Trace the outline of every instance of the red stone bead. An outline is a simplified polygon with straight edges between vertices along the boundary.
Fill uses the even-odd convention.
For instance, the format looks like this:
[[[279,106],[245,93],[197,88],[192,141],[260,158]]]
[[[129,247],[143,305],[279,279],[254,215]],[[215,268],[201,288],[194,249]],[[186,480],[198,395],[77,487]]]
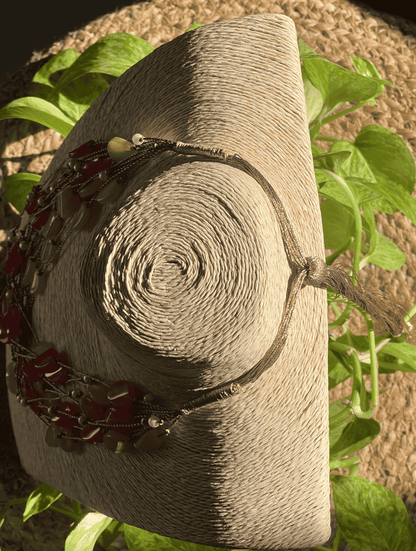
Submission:
[[[87,425],[87,426],[83,428],[80,434],[81,438],[89,443],[102,443],[103,441],[103,432],[101,428],[101,427],[91,425]]]
[[[77,148],[73,150],[69,153],[69,158],[76,159],[81,158],[91,153],[99,150],[105,147],[105,144],[97,144],[94,140],[90,140]]]
[[[128,451],[133,448],[133,444],[128,441],[128,435],[113,430],[109,430],[104,436],[103,441],[104,445],[109,449],[114,452],[119,453],[123,453]]]
[[[52,422],[46,431],[45,440],[48,446],[53,447],[59,447],[60,445],[60,440],[58,437],[59,433],[60,435],[61,430],[56,424]]]
[[[54,423],[60,427],[71,428],[78,425],[78,419],[80,412],[76,404],[68,402],[61,402],[58,406],[59,410],[57,414],[60,418]],[[78,417],[74,419],[65,414],[77,416]]]
[[[3,270],[7,275],[14,275],[18,272],[19,267],[23,260],[23,256],[20,253],[19,242],[16,242],[11,248],[9,254],[8,252],[8,257]]]
[[[139,388],[132,383],[128,381],[124,380],[120,380],[113,384],[108,391],[107,395],[112,404],[116,406],[121,406],[127,408],[132,405],[132,400],[135,398],[141,399],[143,395]]]
[[[40,373],[52,373],[56,371],[57,365],[54,361],[57,358],[59,358],[59,353],[52,347],[45,350],[38,355],[33,362],[33,363]],[[36,350],[33,351],[36,353]]]
[[[126,409],[118,409],[110,408],[107,413],[106,422],[108,424],[132,424],[136,422],[132,414]],[[117,430],[121,430],[125,431],[126,430],[130,431],[131,427],[122,428],[117,426]]]
[[[87,394],[96,404],[110,405],[110,401],[107,396],[107,394],[109,387],[103,384],[99,383],[100,384],[94,384],[88,385],[87,390]]]
[[[12,340],[16,340],[21,333],[20,324],[21,320],[21,316],[20,312],[16,307],[11,307],[5,317],[0,317],[0,341],[4,344],[11,344]]]
[[[87,396],[83,396],[81,399],[81,406],[84,413],[91,419],[99,421],[100,420],[104,420],[106,416],[106,413],[109,407],[108,405],[98,404],[92,400]]]
[[[36,368],[33,362],[31,362],[25,361],[24,365],[23,366],[23,372],[25,376],[25,380],[28,384],[37,382],[41,381],[41,371]]]
[[[111,159],[99,159],[95,161],[90,161],[86,163],[85,167],[81,171],[83,175],[91,176],[97,174],[102,171],[110,168],[114,161]],[[101,184],[103,183],[101,180]]]
[[[31,225],[35,230],[39,230],[44,227],[47,223],[49,219],[52,214],[52,210],[49,206],[46,210],[44,210],[37,215],[36,216],[34,220],[31,224]]]
[[[45,378],[46,376],[47,381],[51,381],[56,384],[61,384],[67,381],[68,380],[68,376],[67,369],[63,367],[59,367],[55,365],[56,369],[54,372],[51,372],[45,373]]]
[[[168,434],[163,427],[157,427],[159,428],[149,430],[145,433],[133,444],[136,449],[140,451],[151,452],[155,451],[160,448],[163,444]]]

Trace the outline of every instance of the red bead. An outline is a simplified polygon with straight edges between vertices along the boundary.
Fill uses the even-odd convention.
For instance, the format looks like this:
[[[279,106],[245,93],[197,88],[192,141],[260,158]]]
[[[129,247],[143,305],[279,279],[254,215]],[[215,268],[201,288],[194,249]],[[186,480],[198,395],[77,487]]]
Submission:
[[[90,161],[86,163],[85,167],[81,171],[83,175],[91,176],[97,174],[102,171],[110,168],[114,161],[111,159],[99,159],[95,161]]]
[[[100,420],[104,420],[106,416],[106,413],[109,407],[108,405],[98,404],[93,401],[87,396],[83,396],[81,400],[81,406],[84,413],[91,419],[99,421]]]
[[[77,148],[73,150],[69,153],[69,157],[73,159],[77,159],[85,156],[93,152],[98,151],[103,148],[105,148],[105,144],[97,144],[94,140],[90,140]]]
[[[133,444],[136,449],[140,451],[151,452],[155,451],[160,448],[163,444],[168,434],[163,427],[157,427],[159,428],[152,429],[148,431],[144,434]]]
[[[25,376],[25,380],[27,384],[33,383],[41,381],[41,376],[40,378],[41,371],[36,368],[33,362],[31,362],[25,361],[24,365],[23,366],[23,372]]]
[[[38,354],[33,363],[40,373],[52,373],[56,371],[57,365],[54,361],[57,358],[59,358],[59,354],[52,346],[44,351]],[[36,353],[36,350],[33,351]]]
[[[110,425],[123,424],[132,424],[136,422],[132,414],[126,409],[118,409],[110,408],[107,413],[106,423]],[[131,427],[117,427],[117,430],[122,432],[131,431]]]
[[[68,379],[67,369],[63,367],[60,367],[56,366],[55,365],[56,369],[54,372],[45,373],[45,376],[47,381],[51,381],[56,384],[61,384],[67,381]]]
[[[14,294],[12,290],[10,288],[4,295],[1,304],[0,315],[0,319],[5,316],[8,312],[11,306],[12,299]]]
[[[16,307],[11,307],[5,317],[0,317],[0,341],[4,344],[11,344],[12,340],[16,340],[21,333],[20,327],[21,317],[20,311]]]
[[[96,426],[90,425],[88,425],[82,429],[80,436],[81,438],[89,443],[102,443],[103,441],[103,432],[101,428]]]
[[[22,261],[23,261],[23,257],[20,253],[19,242],[16,242],[11,248],[10,253],[9,251],[8,257],[3,270],[7,275],[15,275],[17,272]]]
[[[109,449],[114,452],[119,453],[123,453],[132,449],[133,445],[132,443],[128,441],[128,435],[113,430],[109,430],[104,436],[103,441],[104,445]]]
[[[58,407],[59,411],[58,410],[57,414],[60,418],[55,422],[57,426],[62,427],[68,428],[68,429],[78,425],[78,419],[80,412],[76,404],[68,402],[61,402]],[[77,416],[78,417],[74,419],[65,414]]]
[[[132,383],[128,381],[124,380],[120,380],[113,384],[108,391],[107,395],[112,404],[116,406],[121,406],[127,408],[132,405],[132,400],[135,398],[141,399],[143,395],[141,391]]]
[[[107,396],[107,394],[109,387],[104,385],[105,384],[94,384],[88,385],[87,389],[87,393],[90,398],[97,404],[110,405],[110,401]]]
[[[44,210],[37,215],[36,216],[34,220],[31,224],[32,228],[36,230],[40,230],[42,227],[46,225],[52,213],[52,211],[51,207],[49,207],[45,210]]]

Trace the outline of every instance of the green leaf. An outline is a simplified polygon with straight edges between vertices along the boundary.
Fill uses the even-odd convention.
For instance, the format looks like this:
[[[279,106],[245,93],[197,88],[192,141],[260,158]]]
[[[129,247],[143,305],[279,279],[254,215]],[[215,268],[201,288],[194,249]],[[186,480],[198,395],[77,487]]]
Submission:
[[[337,141],[330,146],[329,153],[348,151],[352,153],[342,166],[345,175],[349,177],[356,177],[375,182],[394,190],[399,194],[404,195],[403,191],[411,196],[415,188],[416,170],[416,164],[411,152],[401,137],[388,129],[375,125],[370,125],[361,129],[353,143],[343,140]],[[398,211],[398,206],[382,198],[372,201],[371,205],[374,210],[391,214]]]
[[[381,430],[380,425],[375,419],[361,419],[354,416],[350,421],[343,426],[337,427],[330,432],[330,460],[333,460],[356,453],[367,446],[377,437]],[[371,397],[371,393],[367,394]]]
[[[57,107],[51,103],[41,98],[33,97],[27,97],[14,100],[0,110],[0,120],[15,118],[19,118],[33,121],[43,125],[48,128],[56,131],[64,137],[67,137],[74,125],[77,121],[70,118]]]
[[[17,173],[8,177],[4,182],[5,195],[9,203],[11,203],[20,213],[25,209],[27,195],[31,192],[34,186],[41,180],[41,176],[37,174],[27,173]]]
[[[326,169],[331,171],[337,173],[342,164],[350,157],[351,153],[350,151],[345,151],[341,150],[337,152],[330,152],[317,155],[313,155],[313,161],[315,169]]]
[[[92,551],[99,536],[114,520],[101,513],[95,511],[86,514],[72,530],[69,534],[65,542],[65,551]]]
[[[301,56],[304,72],[311,83],[320,93],[322,97],[323,105],[319,114],[312,122],[310,126],[320,122],[325,117],[347,102],[360,102],[371,99],[375,96],[379,88],[379,79],[371,78],[355,73],[343,67],[333,63],[327,60],[310,49],[306,50],[302,46]]]
[[[106,549],[124,532],[124,523],[118,521],[114,519],[111,522],[100,535],[97,542],[100,546]]]
[[[52,75],[60,71],[68,68],[78,59],[79,55],[75,49],[66,49],[56,54],[46,63],[42,67],[33,77],[32,82],[42,84],[53,90],[54,86],[50,79]]]
[[[46,510],[56,501],[60,499],[63,494],[59,492],[53,488],[43,483],[30,494],[30,495],[27,501],[23,515],[23,522],[26,522],[29,518]]]
[[[355,221],[351,212],[338,202],[331,199],[327,199],[320,204],[324,235],[324,243],[326,249],[340,249],[349,241],[355,227]]]
[[[336,519],[344,537],[353,550],[362,551],[414,551],[416,547],[416,530],[412,524],[404,504],[392,491],[385,487],[358,476],[348,477],[337,475],[330,475],[333,491]]]
[[[101,38],[82,53],[78,59],[68,68],[55,85],[54,93],[54,97],[72,82],[90,73],[101,73],[118,77],[149,54],[153,52],[155,48],[145,40],[134,35],[123,32],[111,34]]]
[[[125,524],[124,530],[124,534],[128,548],[135,551],[220,551],[224,549],[210,546],[202,545],[161,536],[130,525]]]
[[[377,96],[384,92],[385,88],[384,84],[392,85],[396,87],[400,91],[399,87],[390,81],[386,81],[382,79],[380,74],[375,66],[369,61],[365,59],[358,57],[353,57],[349,56],[352,62],[357,73],[365,76],[375,78],[379,80],[379,84],[378,89],[375,95]],[[377,106],[377,102],[373,99],[371,99],[367,102],[376,106]]]
[[[184,32],[188,32],[196,29],[200,27],[204,26],[204,24],[200,24],[195,22],[195,23],[192,24],[191,27],[190,27]]]

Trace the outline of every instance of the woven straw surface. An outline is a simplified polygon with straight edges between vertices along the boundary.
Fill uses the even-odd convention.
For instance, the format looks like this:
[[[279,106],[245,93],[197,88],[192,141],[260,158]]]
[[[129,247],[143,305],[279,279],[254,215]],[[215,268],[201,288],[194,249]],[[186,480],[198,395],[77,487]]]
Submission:
[[[372,61],[384,79],[394,82],[400,89],[388,86],[377,100],[378,106],[369,105],[325,126],[321,133],[344,138],[352,141],[361,128],[369,124],[377,124],[390,129],[402,137],[415,157],[416,137],[416,120],[414,115],[416,56],[416,25],[401,18],[379,13],[364,6],[358,7],[345,0],[335,0],[325,3],[319,0],[293,1],[190,1],[185,0],[172,2],[154,0],[147,4],[136,4],[100,18],[85,27],[72,33],[46,51],[34,53],[29,65],[16,73],[15,77],[0,88],[0,107],[13,99],[27,95],[31,78],[48,57],[66,48],[75,48],[80,53],[101,37],[114,32],[128,32],[144,38],[156,47],[183,33],[194,22],[205,23],[259,13],[278,13],[287,15],[294,21],[298,38],[333,62],[353,70],[349,56],[359,56]],[[388,388],[387,392],[380,396],[380,407],[374,418],[381,423],[381,433],[370,446],[359,453],[361,464],[358,474],[389,488],[404,500],[414,524],[415,504],[414,484],[416,479],[415,433],[411,425],[416,412],[414,375],[410,374],[379,375],[379,388]],[[407,257],[406,263],[399,271],[390,273],[373,266],[366,266],[361,272],[366,285],[382,289],[407,309],[416,301],[416,235],[414,225],[399,213],[388,215],[376,213],[378,230],[397,244]],[[34,123],[13,120],[0,122],[0,139],[3,177],[19,171],[31,171],[41,174],[47,167],[63,139],[59,135]],[[4,213],[0,218],[4,230],[15,225],[14,213],[3,200]],[[351,389],[351,382],[347,382],[329,392],[330,401],[347,395]],[[357,334],[364,333],[365,328],[360,316],[353,314],[349,326]],[[348,252],[339,259],[351,262],[352,256]],[[319,141],[317,145],[326,151],[330,144]],[[330,309],[328,319],[333,320],[335,316]],[[333,519],[332,543],[336,524]],[[410,337],[409,342],[415,343],[414,337]],[[340,550],[346,549],[342,541]]]
[[[176,407],[196,397],[194,389],[216,387],[245,373],[265,355],[276,335],[292,278],[277,220],[266,194],[250,176],[230,165],[168,154],[132,176],[116,205],[106,205],[92,236],[85,231],[66,242],[43,295],[37,298],[33,310],[33,325],[40,339],[53,342],[59,350],[65,350],[73,366],[112,381],[127,379]],[[330,537],[329,460],[327,371],[326,291],[306,286],[298,298],[287,343],[275,365],[236,396],[197,411],[174,426],[163,448],[154,454],[119,455],[88,445],[82,454],[62,454],[62,450],[49,448],[44,440],[44,428],[31,412],[10,399],[13,426],[22,464],[29,473],[75,499],[121,521],[166,536],[207,545],[249,549],[296,548],[322,544]],[[256,15],[216,23],[177,37],[122,75],[89,109],[59,149],[41,181],[41,185],[74,147],[87,141],[131,136],[135,133],[212,146],[236,152],[257,167],[281,198],[305,256],[324,256],[324,248],[317,190],[315,185],[295,27],[291,19],[281,15]]]

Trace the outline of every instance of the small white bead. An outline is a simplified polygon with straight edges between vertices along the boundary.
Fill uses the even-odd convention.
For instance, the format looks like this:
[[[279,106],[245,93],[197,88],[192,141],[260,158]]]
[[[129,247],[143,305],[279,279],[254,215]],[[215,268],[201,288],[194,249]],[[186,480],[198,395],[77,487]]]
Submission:
[[[133,136],[132,141],[134,145],[141,145],[143,142],[145,138],[144,136],[138,133]]]
[[[148,422],[149,426],[153,428],[158,428],[156,427],[160,426],[160,420],[157,416],[153,415],[149,418]]]

